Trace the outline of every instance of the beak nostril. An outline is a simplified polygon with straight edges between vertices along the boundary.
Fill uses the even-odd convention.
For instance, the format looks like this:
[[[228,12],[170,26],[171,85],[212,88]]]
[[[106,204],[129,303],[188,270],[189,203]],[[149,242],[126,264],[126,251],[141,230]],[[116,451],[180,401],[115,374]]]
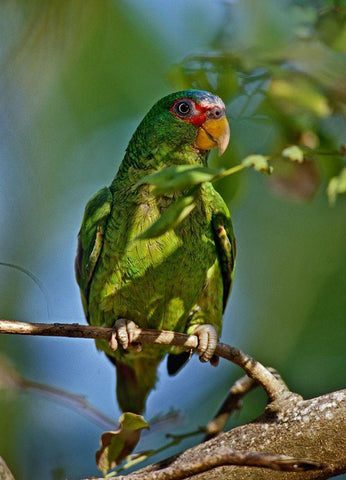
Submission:
[[[223,115],[223,111],[222,109],[218,107],[214,107],[211,111],[210,109],[209,118],[220,119]]]

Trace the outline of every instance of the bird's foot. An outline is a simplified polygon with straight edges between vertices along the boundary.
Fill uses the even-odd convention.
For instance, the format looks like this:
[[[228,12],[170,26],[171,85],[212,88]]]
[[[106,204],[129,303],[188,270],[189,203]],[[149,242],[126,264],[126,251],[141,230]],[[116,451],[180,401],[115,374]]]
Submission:
[[[219,338],[217,329],[213,325],[209,324],[198,325],[194,332],[192,333],[198,337],[198,344],[197,351],[201,362],[210,362],[212,366],[217,366],[219,359],[214,353],[218,342],[218,338]]]
[[[141,343],[133,343],[133,334],[137,327],[135,323],[132,321],[124,319],[119,319],[115,322],[109,343],[110,348],[114,351],[118,349],[119,343],[123,349],[126,350],[129,348],[133,348],[137,351],[141,351]]]

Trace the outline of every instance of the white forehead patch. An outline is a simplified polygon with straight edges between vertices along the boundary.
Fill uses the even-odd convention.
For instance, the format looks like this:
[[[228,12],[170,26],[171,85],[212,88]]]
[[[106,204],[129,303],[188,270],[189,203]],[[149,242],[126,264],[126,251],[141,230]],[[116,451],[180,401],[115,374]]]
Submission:
[[[212,94],[203,96],[203,99],[199,102],[202,107],[206,107],[207,108],[211,106],[218,106],[223,109],[225,109],[225,107],[224,103],[221,99],[221,98],[215,95],[210,95]]]

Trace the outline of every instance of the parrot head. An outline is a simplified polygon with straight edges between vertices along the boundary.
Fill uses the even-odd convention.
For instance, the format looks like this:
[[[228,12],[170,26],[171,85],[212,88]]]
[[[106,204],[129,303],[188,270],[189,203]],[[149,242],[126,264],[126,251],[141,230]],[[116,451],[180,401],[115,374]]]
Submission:
[[[230,133],[229,125],[226,116],[224,103],[219,97],[206,91],[194,90],[186,90],[173,93],[161,99],[155,104],[144,118],[138,127],[129,146],[130,150],[133,145],[140,146],[142,153],[146,152],[151,158],[155,155],[176,152],[185,152],[186,157],[197,155],[205,159],[210,150],[217,147],[220,156],[225,151],[229,143]]]
[[[208,151],[218,146],[219,155],[222,155],[228,146],[230,135],[229,125],[225,113],[225,106],[222,100],[217,96],[205,91],[189,91],[178,92],[168,97],[173,97],[174,102],[169,111],[181,122],[189,124],[195,127],[196,135],[193,146],[202,151]]]

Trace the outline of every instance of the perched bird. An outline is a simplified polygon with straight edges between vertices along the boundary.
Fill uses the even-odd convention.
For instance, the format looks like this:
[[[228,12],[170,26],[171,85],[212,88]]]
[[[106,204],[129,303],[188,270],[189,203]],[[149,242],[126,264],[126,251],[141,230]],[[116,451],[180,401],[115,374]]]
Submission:
[[[189,354],[176,348],[145,345],[140,348],[131,348],[131,332],[136,325],[142,328],[161,329],[198,335],[199,342],[198,351],[201,361],[216,363],[214,352],[221,332],[222,316],[231,288],[235,259],[235,241],[229,212],[226,205],[211,183],[203,183],[199,188],[194,209],[178,226],[153,239],[138,239],[139,235],[155,222],[166,209],[186,192],[176,192],[171,194],[153,195],[151,185],[139,183],[143,177],[171,166],[184,165],[206,166],[209,151],[216,147],[223,153],[229,143],[229,130],[224,104],[220,98],[206,91],[188,90],[170,94],[157,102],[143,119],[131,139],[120,167],[111,185],[98,191],[87,204],[80,232],[75,268],[86,318],[91,325],[114,327],[116,343],[120,346],[114,351],[106,341],[97,341],[97,347],[107,354],[116,367],[118,404],[122,410],[141,414],[144,410],[146,398],[155,385],[158,365],[168,352],[168,370],[170,374],[176,373],[188,358]]]

